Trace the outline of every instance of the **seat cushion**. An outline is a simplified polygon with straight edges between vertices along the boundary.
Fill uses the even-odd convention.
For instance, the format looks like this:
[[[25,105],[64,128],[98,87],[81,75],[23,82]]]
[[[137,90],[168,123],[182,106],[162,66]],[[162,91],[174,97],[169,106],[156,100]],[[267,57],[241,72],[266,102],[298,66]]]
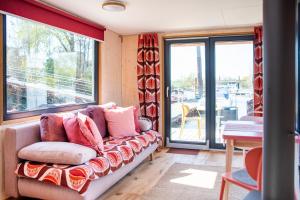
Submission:
[[[74,165],[82,164],[96,157],[96,153],[93,149],[80,145],[72,143],[64,142],[39,142],[22,148],[18,153],[18,158],[26,160],[47,163],[63,164]]]
[[[260,191],[259,191],[253,190],[255,191],[250,191],[246,196],[244,199],[245,200],[261,200],[262,199],[262,195]]]
[[[257,184],[255,180],[250,177],[246,170],[247,169],[242,169],[240,170],[239,170],[232,172],[232,178],[233,178],[239,181],[239,182],[246,183],[246,184],[256,186]]]

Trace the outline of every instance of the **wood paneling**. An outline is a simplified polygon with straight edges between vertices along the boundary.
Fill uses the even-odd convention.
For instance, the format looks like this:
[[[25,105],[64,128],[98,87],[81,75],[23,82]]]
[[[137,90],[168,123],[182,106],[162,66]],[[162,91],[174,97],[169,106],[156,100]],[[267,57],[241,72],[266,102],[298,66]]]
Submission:
[[[123,36],[122,43],[122,106],[138,105],[139,103],[137,89],[137,78],[136,73],[137,65],[137,52],[138,38],[137,34],[132,36]]]
[[[164,139],[165,137],[165,129],[164,122],[165,122],[164,101],[165,88],[164,83],[164,39],[162,35],[163,34],[159,34],[159,47],[160,53],[159,51],[160,61],[160,112],[159,127],[159,131],[162,135]],[[165,146],[165,143],[163,138],[163,146]]]
[[[98,103],[99,105],[102,104],[102,59],[101,59],[103,48],[102,49],[103,43],[104,42],[99,42],[98,51]]]
[[[102,102],[104,103],[112,101],[117,103],[118,105],[122,105],[122,80],[121,57],[121,37],[117,34],[109,30],[105,31],[105,41],[101,45],[101,50],[102,76],[101,84],[102,86]]]

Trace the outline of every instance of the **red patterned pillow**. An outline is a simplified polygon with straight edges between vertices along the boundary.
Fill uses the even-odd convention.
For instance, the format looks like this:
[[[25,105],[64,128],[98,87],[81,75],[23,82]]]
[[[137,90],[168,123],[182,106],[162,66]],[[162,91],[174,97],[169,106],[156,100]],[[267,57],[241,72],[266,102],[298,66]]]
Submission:
[[[103,141],[103,140],[99,131],[94,121],[89,117],[80,113],[78,113],[78,115],[73,117],[64,119],[63,123],[67,134],[67,136],[70,142],[78,144],[92,148],[97,151],[98,154],[102,154],[100,153],[104,150]]]
[[[67,141],[67,137],[63,124],[63,118],[67,116],[69,117],[73,115],[72,113],[61,114],[49,113],[47,114],[43,114],[40,119],[40,128],[41,140],[44,141],[52,141],[63,142]]]

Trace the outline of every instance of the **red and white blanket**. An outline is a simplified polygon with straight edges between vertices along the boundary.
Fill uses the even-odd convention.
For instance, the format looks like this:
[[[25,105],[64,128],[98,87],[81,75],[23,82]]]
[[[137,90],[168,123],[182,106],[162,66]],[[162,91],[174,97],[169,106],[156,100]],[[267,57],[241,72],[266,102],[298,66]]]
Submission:
[[[39,181],[69,188],[83,194],[87,189],[91,181],[114,172],[123,166],[133,161],[136,155],[140,154],[145,149],[155,143],[158,143],[162,139],[160,133],[153,131],[149,131],[138,136],[121,138],[110,138],[105,141],[103,155],[94,158],[83,164],[74,166],[75,165],[65,165],[41,163],[30,161],[24,161],[19,163],[16,170],[16,173],[19,177],[23,177],[35,179]]]

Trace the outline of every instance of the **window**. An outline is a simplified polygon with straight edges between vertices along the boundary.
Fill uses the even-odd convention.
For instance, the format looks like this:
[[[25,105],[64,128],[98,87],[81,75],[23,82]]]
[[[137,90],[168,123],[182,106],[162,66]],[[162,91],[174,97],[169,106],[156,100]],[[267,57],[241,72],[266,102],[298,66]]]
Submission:
[[[98,43],[90,38],[52,27],[20,18],[6,15],[5,19],[4,28],[4,72],[5,76],[4,85],[4,90],[5,97],[4,101],[5,119],[11,119],[35,115],[46,112],[55,112],[81,108],[89,104],[95,104],[97,101],[97,68]]]

